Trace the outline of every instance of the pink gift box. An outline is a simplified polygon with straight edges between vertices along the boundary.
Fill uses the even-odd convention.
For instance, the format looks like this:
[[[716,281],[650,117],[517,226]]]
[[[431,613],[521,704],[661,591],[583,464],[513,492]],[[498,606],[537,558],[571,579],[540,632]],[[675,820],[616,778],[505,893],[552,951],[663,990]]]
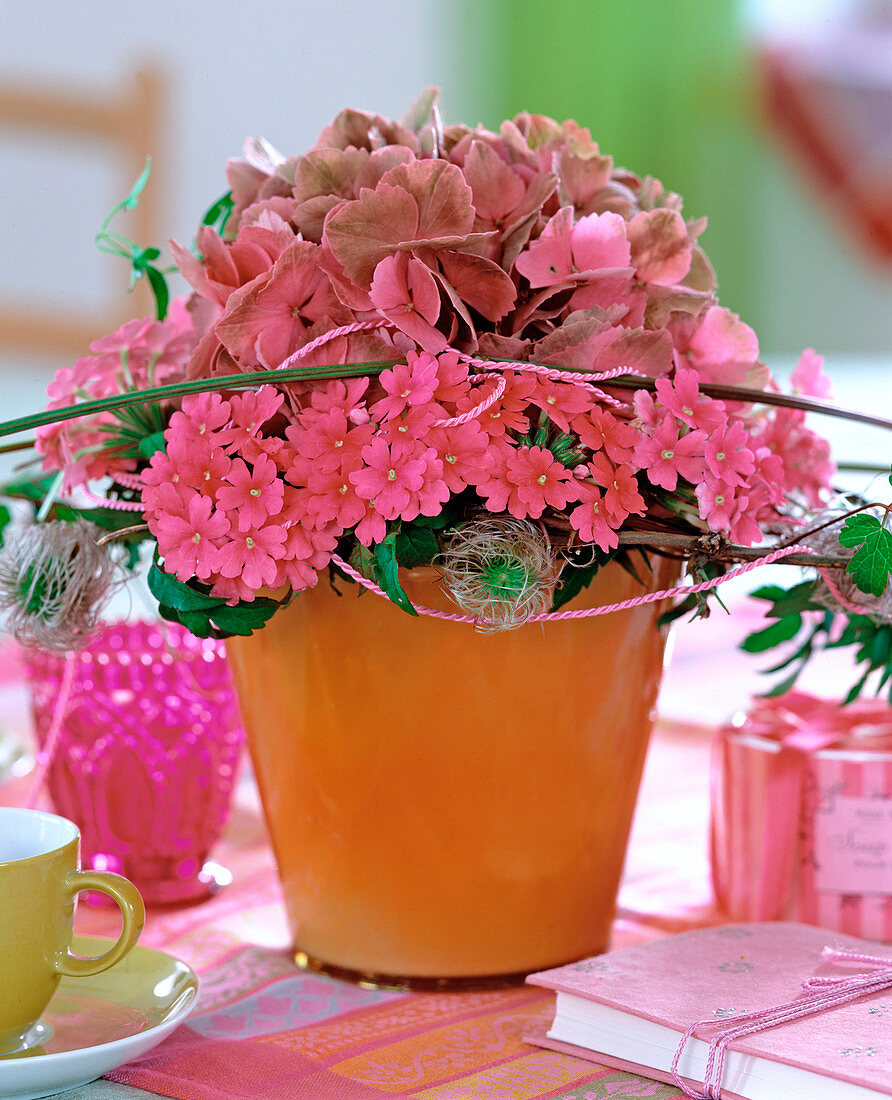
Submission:
[[[796,691],[775,698],[755,700],[746,716],[718,730],[713,748],[710,853],[713,886],[719,906],[735,920],[795,920],[874,940],[892,942],[892,707],[877,699],[844,706]]]

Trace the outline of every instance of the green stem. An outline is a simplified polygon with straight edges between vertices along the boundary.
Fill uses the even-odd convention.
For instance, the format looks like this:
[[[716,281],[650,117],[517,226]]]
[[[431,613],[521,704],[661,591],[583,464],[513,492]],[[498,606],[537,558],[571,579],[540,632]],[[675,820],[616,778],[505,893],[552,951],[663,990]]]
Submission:
[[[72,406],[0,422],[0,438],[22,431],[119,408],[196,393],[257,387],[264,384],[277,385],[290,382],[353,377],[376,374],[391,366],[394,362],[371,361],[349,364],[328,364],[319,366],[247,373],[178,383],[125,393]],[[773,405],[817,413],[892,430],[892,420],[832,405],[797,395],[789,395],[732,386],[700,383],[700,391],[712,397],[749,403]],[[637,376],[612,378],[600,385],[609,388],[655,390],[655,379]],[[592,373],[583,369],[555,364],[537,364],[578,373]],[[511,361],[491,360],[495,363]]]
[[[291,382],[362,376],[376,374],[392,366],[392,362],[375,361],[350,364],[336,364],[220,376],[132,391],[110,397],[84,402],[78,405],[52,410],[0,422],[0,438],[23,431],[133,405],[147,404],[154,401],[197,393],[237,389],[253,389],[265,384],[279,385]]]

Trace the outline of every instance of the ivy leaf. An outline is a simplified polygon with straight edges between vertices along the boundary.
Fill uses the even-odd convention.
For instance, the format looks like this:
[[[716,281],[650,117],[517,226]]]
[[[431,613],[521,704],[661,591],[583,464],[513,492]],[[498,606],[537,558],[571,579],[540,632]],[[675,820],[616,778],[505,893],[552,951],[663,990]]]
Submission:
[[[859,547],[845,570],[853,579],[858,588],[877,597],[883,595],[892,567],[892,534],[884,528],[876,517],[862,513],[846,518],[839,536],[840,544],[845,547]]]
[[[413,568],[420,565],[429,564],[439,552],[439,544],[435,535],[431,529],[413,524],[403,524],[396,536],[395,545],[396,557],[399,564],[406,568]]]
[[[409,614],[414,615],[418,614],[408,597],[399,584],[398,573],[398,565],[396,553],[396,533],[392,532],[374,547],[376,581],[394,603]]]

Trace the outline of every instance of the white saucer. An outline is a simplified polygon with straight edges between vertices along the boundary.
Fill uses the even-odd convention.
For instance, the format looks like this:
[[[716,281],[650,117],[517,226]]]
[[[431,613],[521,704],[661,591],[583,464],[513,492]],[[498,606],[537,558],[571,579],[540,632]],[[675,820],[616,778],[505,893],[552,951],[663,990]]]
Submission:
[[[0,1096],[5,1100],[31,1100],[90,1082],[159,1044],[195,1007],[199,979],[186,964],[164,953],[137,945],[124,959],[106,972],[86,978],[63,977],[41,1020],[50,1033],[40,1045],[21,1052],[0,1057]],[[96,956],[108,949],[113,941],[101,937],[75,936],[71,947],[76,954]]]

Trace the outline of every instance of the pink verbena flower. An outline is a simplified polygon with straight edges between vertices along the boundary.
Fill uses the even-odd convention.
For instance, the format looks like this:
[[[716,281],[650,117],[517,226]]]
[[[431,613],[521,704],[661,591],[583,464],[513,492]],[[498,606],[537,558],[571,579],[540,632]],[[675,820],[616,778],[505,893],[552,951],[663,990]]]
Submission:
[[[401,415],[385,421],[379,426],[376,434],[389,444],[398,444],[413,440],[426,440],[429,431],[440,414],[432,403],[411,408]]]
[[[752,441],[749,434],[740,421],[735,421],[715,430],[706,441],[704,451],[706,467],[713,476],[731,484],[744,485],[755,470],[755,454],[749,445]]]
[[[679,475],[695,485],[702,478],[705,464],[704,453],[706,434],[698,430],[680,436],[678,423],[673,415],[668,412],[651,436],[642,436],[635,447],[634,460],[638,467],[644,469],[653,484],[671,491],[676,489]]]
[[[277,561],[285,555],[284,545],[286,537],[285,527],[269,523],[261,527],[252,527],[245,530],[230,530],[229,535],[220,547],[217,570],[223,578],[238,579],[240,598],[251,601],[259,589],[275,584],[277,576]]]
[[[509,430],[524,433],[529,430],[530,422],[526,412],[531,402],[531,397],[536,387],[536,382],[531,374],[504,370],[503,375],[506,385],[502,397],[477,417],[482,428],[493,438],[505,435]],[[482,398],[476,391],[459,399],[456,404],[459,413],[469,412],[480,405]]]
[[[388,445],[384,440],[376,437],[362,451],[363,468],[349,474],[349,480],[353,485],[359,497],[374,502],[375,511],[388,520],[399,518],[404,511],[410,509],[415,495],[422,487],[427,466],[426,455],[418,452],[410,445]]]
[[[458,493],[471,485],[478,485],[486,478],[492,466],[492,458],[489,452],[489,438],[477,422],[472,421],[458,426],[431,429],[426,436],[427,442],[434,447],[443,465],[443,479],[451,492]]]
[[[698,372],[689,368],[680,368],[671,380],[664,377],[656,379],[655,386],[660,403],[690,428],[711,432],[727,422],[727,411],[723,403],[700,393]],[[639,398],[650,397],[643,390],[635,394],[636,411],[639,407]],[[641,401],[643,411],[646,403]]]
[[[362,377],[353,379],[336,379],[323,384],[315,383],[310,395],[310,406],[305,406],[301,412],[300,420],[303,425],[308,426],[318,416],[339,408],[353,425],[367,423],[370,418],[363,399],[369,385],[369,378]]]
[[[338,531],[335,527],[313,528],[301,523],[293,523],[287,528],[284,546],[284,556],[278,563],[276,586],[287,583],[296,592],[312,587],[317,583],[319,570],[326,567],[337,544]]]
[[[569,502],[579,498],[579,489],[573,474],[556,459],[548,449],[537,446],[519,446],[509,457],[507,463],[507,477],[516,488],[516,497],[519,504],[508,508],[516,518],[539,518],[547,505],[560,510]]]
[[[376,402],[370,409],[372,417],[380,422],[400,415],[409,408],[430,403],[438,384],[437,373],[438,364],[435,357],[427,353],[408,352],[406,364],[395,364],[393,368],[382,371],[379,377],[380,384],[388,396]]]
[[[630,423],[599,407],[594,407],[589,413],[575,418],[571,426],[585,447],[593,451],[604,450],[612,461],[619,464],[627,464],[631,461],[633,452],[640,435]],[[638,395],[646,391],[638,391],[635,396],[637,401]],[[655,428],[660,421],[656,419],[653,424]]]
[[[165,569],[184,582],[193,577],[206,580],[219,570],[221,560],[219,544],[229,533],[231,524],[223,512],[215,508],[213,499],[196,491],[189,491],[184,507],[176,512],[165,509],[148,520],[150,529],[157,540],[159,553],[164,560]],[[166,502],[169,508],[169,496]]]
[[[331,471],[339,468],[348,457],[358,457],[361,451],[371,440],[374,434],[373,424],[353,425],[342,408],[335,407],[327,411],[313,416],[308,427],[303,430],[292,426],[285,430],[297,453],[311,460],[319,470]]]
[[[828,400],[832,395],[832,382],[823,372],[824,357],[816,353],[811,347],[803,351],[790,378],[792,392]]]
[[[170,429],[164,434],[168,442],[167,454],[175,480],[213,497],[229,476],[233,460],[216,443],[213,435],[194,438],[179,436],[176,429]]]
[[[603,452],[594,453],[586,471],[596,483],[604,489],[604,505],[610,522],[616,526],[620,526],[630,514],[644,515],[646,510],[645,502],[639,491],[637,479],[631,467],[625,464],[615,465],[611,463]]]
[[[581,500],[569,514],[570,524],[578,533],[582,541],[587,544],[596,544],[605,552],[618,547],[618,537],[616,533],[616,525],[609,515],[601,491],[591,483],[582,483]]]
[[[546,412],[549,418],[553,422],[564,432],[569,432],[571,420],[593,408],[593,397],[591,391],[583,385],[552,380],[544,376],[534,375],[536,385],[530,397],[531,402]]]
[[[364,463],[361,457],[357,454],[346,456],[344,462],[336,469],[312,468],[307,476],[307,495],[306,506],[308,518],[315,527],[335,525],[342,531],[349,529],[361,521],[366,515],[367,501],[356,494],[356,489],[350,479],[350,475],[364,468]]]
[[[695,488],[701,518],[705,520],[711,530],[720,533],[729,532],[738,510],[737,493],[737,486],[714,477],[709,476]]]
[[[262,454],[257,456],[251,469],[240,457],[233,460],[225,482],[216,492],[217,503],[227,512],[240,533],[264,526],[267,520],[281,512],[284,496],[284,485],[278,476],[278,469],[271,459]]]

